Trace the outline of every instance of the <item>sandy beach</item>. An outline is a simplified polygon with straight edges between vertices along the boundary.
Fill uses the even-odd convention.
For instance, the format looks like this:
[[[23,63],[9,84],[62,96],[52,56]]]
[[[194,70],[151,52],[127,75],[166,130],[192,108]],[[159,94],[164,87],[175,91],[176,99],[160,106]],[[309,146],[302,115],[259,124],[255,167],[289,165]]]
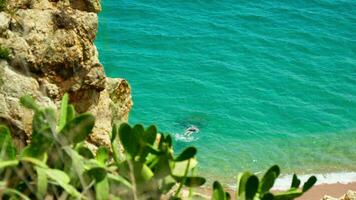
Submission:
[[[337,183],[335,184],[323,184],[314,186],[311,190],[304,194],[302,197],[298,198],[298,200],[319,200],[323,198],[326,195],[338,198],[345,194],[348,190],[351,190],[356,191],[356,182],[352,182],[354,183],[344,184]]]

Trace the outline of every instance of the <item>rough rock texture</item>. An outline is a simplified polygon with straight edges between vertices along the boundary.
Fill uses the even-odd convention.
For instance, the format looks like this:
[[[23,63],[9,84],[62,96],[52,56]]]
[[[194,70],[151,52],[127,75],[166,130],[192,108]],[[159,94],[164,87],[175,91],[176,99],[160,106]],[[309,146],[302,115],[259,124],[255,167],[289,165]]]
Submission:
[[[354,191],[349,190],[346,194],[339,198],[336,198],[328,196],[324,196],[322,200],[356,200],[356,192]]]
[[[29,93],[43,104],[56,107],[64,93],[69,92],[71,102],[75,105],[77,112],[92,112],[97,118],[96,125],[89,141],[95,145],[109,145],[108,133],[110,132],[112,123],[126,121],[132,105],[130,87],[124,79],[111,79],[106,77],[103,68],[98,59],[98,52],[93,43],[97,34],[98,20],[97,14],[101,9],[99,0],[12,0],[7,2],[7,7],[4,12],[0,12],[0,46],[9,48],[11,52],[9,60],[0,60],[0,123],[4,123],[10,126],[15,136],[20,138],[23,143],[30,137],[32,113],[19,105],[19,97]]]

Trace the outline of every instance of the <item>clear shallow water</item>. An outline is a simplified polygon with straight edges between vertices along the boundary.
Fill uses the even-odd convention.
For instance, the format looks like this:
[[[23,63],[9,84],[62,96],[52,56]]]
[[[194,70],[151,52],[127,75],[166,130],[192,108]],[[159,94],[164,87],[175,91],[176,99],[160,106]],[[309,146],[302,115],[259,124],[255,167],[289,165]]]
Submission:
[[[356,1],[351,0],[257,1],[234,1],[230,0],[216,1],[185,1],[103,0],[103,13],[99,17],[100,24],[98,37],[96,43],[107,74],[112,77],[123,77],[129,80],[133,93],[134,107],[130,115],[130,123],[157,124],[162,132],[175,135],[175,146],[179,149],[192,145],[199,148],[200,174],[233,182],[233,176],[242,170],[260,171],[277,162],[286,174],[294,172],[305,173],[324,173],[356,170]],[[185,138],[180,135],[189,124],[196,125],[201,131],[191,138]]]

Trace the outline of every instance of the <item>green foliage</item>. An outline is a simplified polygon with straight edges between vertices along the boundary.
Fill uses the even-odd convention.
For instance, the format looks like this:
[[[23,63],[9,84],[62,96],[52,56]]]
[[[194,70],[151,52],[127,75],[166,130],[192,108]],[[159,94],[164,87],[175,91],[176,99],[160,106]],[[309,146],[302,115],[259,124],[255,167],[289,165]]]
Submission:
[[[8,128],[0,125],[0,192],[0,199],[100,199],[104,200],[111,199],[161,199],[162,197],[172,199],[182,199],[181,191],[186,187],[190,189],[190,196],[193,196],[192,188],[201,186],[206,182],[205,178],[197,176],[193,173],[197,163],[196,159],[197,149],[193,147],[188,147],[175,157],[173,149],[171,136],[158,134],[156,126],[144,127],[140,125],[131,126],[125,123],[119,126],[115,124],[110,134],[111,148],[105,147],[100,147],[94,152],[85,145],[85,141],[91,133],[95,122],[95,117],[88,113],[76,114],[73,106],[69,104],[69,98],[66,93],[62,100],[58,118],[55,110],[38,105],[31,96],[25,96],[20,99],[22,105],[34,111],[32,126],[32,142],[22,149],[17,149],[12,140],[11,134]],[[236,195],[239,200],[263,200],[276,199],[282,200],[293,199],[301,195],[312,187],[316,180],[313,176],[299,189],[300,181],[295,174],[293,178],[291,189],[285,192],[273,194],[269,191],[280,173],[279,166],[272,166],[260,180],[252,173],[242,173],[238,179],[238,189]],[[214,182],[212,200],[231,200],[229,193],[225,192],[220,182]]]
[[[83,141],[88,137],[92,130],[94,126],[95,120],[94,116],[90,114],[82,114],[67,122],[63,128],[61,130],[59,134],[59,137],[63,145],[64,144],[76,144]]]
[[[215,200],[226,200],[230,199],[230,195],[226,192],[224,192],[224,190],[221,184],[217,181],[216,180],[213,184],[213,190],[212,199]]]
[[[80,115],[76,114],[73,106],[69,104],[69,98],[66,93],[62,100],[58,120],[55,109],[41,107],[31,96],[25,96],[20,99],[21,105],[34,111],[32,126],[32,141],[25,148],[17,150],[13,144],[10,132],[6,127],[0,125],[0,136],[1,154],[0,175],[1,179],[7,181],[0,188],[8,191],[0,195],[2,199],[17,198],[43,199],[50,196],[57,198],[66,196],[70,199],[156,199],[168,193],[174,185],[190,187],[198,187],[205,183],[205,179],[201,177],[188,175],[197,164],[194,157],[197,151],[194,147],[189,147],[176,157],[173,153],[171,136],[161,136],[160,140],[156,141],[158,133],[156,126],[151,126],[145,129],[142,125],[131,126],[123,123],[120,127],[114,124],[111,136],[112,155],[108,147],[99,147],[94,154],[84,143],[87,138],[91,133],[94,126],[95,118],[91,114],[85,113]],[[177,191],[176,198],[181,194]]]
[[[312,176],[304,183],[303,188],[299,188],[300,181],[294,173],[291,188],[288,190],[283,192],[273,193],[270,191],[280,173],[280,168],[276,165],[274,165],[265,173],[261,180],[258,179],[258,177],[248,172],[243,173],[238,176],[237,185],[237,191],[236,193],[237,199],[244,200],[267,200],[271,199],[278,200],[285,200],[294,199],[301,196],[313,186],[316,182],[316,177]]]
[[[8,60],[9,59],[10,51],[8,48],[2,47],[0,44],[0,59]],[[1,12],[3,8],[4,10],[4,4],[5,0],[0,0],[0,10]]]
[[[0,149],[1,147],[0,154],[0,161],[4,160],[14,160],[16,157],[16,150],[15,146],[12,142],[12,140],[10,132],[8,128],[4,126],[0,125]]]
[[[0,0],[0,12],[4,11],[6,7],[6,1],[8,0]],[[1,57],[0,56],[0,58],[1,58]]]
[[[121,171],[121,175],[127,179],[132,187],[132,193],[124,197],[124,199],[158,199],[169,191],[174,185],[173,183],[178,183],[180,188],[184,186],[191,187],[197,187],[202,185],[205,183],[205,179],[201,177],[191,176],[189,174],[196,165],[195,158],[196,150],[194,147],[190,147],[184,150],[176,159],[173,154],[172,143],[170,136],[161,135],[160,140],[156,142],[157,134],[157,129],[155,126],[151,126],[146,129],[141,125],[137,125],[132,127],[127,124],[122,124],[119,129],[118,134],[116,130],[113,130],[111,141],[115,141],[118,135],[123,146],[126,159],[120,160],[115,158],[115,163]],[[186,162],[185,167],[183,168],[177,168],[182,162]],[[179,188],[174,196],[178,197],[181,194]],[[193,162],[193,166],[189,165]]]
[[[263,177],[259,180],[257,176],[247,172],[239,174],[237,181],[237,185],[236,198],[239,200],[292,200],[303,195],[306,192],[316,183],[316,177],[312,176],[305,182],[302,188],[299,189],[300,181],[294,173],[291,186],[289,190],[281,192],[275,193],[270,191],[280,173],[280,168],[276,165],[274,165],[265,173]],[[219,182],[214,182],[213,187],[213,200],[225,200],[229,198],[224,191],[222,187]]]
[[[62,98],[60,110],[60,117],[58,125],[59,130],[62,130],[66,124],[66,122],[70,120],[67,120],[68,108],[69,95],[66,92]]]

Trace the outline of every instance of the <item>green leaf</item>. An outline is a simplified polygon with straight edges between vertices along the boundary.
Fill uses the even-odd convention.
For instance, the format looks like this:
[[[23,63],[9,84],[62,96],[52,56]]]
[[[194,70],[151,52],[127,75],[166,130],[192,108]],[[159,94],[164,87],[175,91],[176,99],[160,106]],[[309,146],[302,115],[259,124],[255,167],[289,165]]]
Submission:
[[[35,165],[35,169],[37,173],[37,190],[36,194],[38,199],[44,199],[45,196],[47,192],[48,181],[47,180],[46,172],[43,168],[36,166]]]
[[[139,160],[141,163],[145,163],[147,159],[148,154],[153,151],[153,153],[157,153],[156,152],[152,145],[154,144],[156,140],[157,130],[155,126],[151,126],[145,131],[143,130],[143,126],[141,126],[139,130],[136,133],[135,129],[134,132],[136,135],[137,139],[139,142]]]
[[[195,177],[191,176],[193,177],[186,177],[186,179],[184,183],[185,186],[190,187],[198,187],[204,185],[204,184],[206,181],[206,179],[202,177]]]
[[[50,108],[46,108],[44,109],[43,110],[45,119],[44,123],[48,124],[48,126],[52,128],[53,132],[55,132],[57,123],[56,112],[54,109]],[[53,137],[52,133],[51,135],[48,136]]]
[[[119,136],[122,144],[126,152],[133,158],[136,156],[139,150],[139,142],[136,136],[133,131],[133,130],[128,124],[124,123],[120,126],[119,131]],[[137,131],[137,128],[136,129]]]
[[[90,159],[94,158],[94,154],[92,152],[88,147],[84,146],[84,143],[79,143],[79,145],[77,145],[75,149],[78,153],[80,155],[84,157],[85,158]]]
[[[152,171],[147,165],[143,164],[142,167],[141,175],[145,181],[147,181],[151,179],[154,175]]]
[[[104,147],[99,147],[96,153],[96,160],[100,163],[104,165],[106,165],[104,164],[108,161],[109,157],[109,152],[108,148]]]
[[[95,118],[93,115],[86,113],[87,114],[82,114],[76,117],[70,121],[66,123],[66,124],[59,134],[61,141],[65,144],[75,144],[85,140],[91,132],[94,126],[95,122]]]
[[[231,200],[231,195],[227,192],[225,192],[225,196],[226,200]]]
[[[6,161],[0,160],[0,169],[6,168],[9,167],[14,167],[18,165],[19,163],[19,161],[17,160],[10,160]]]
[[[157,134],[157,130],[156,126],[152,125],[150,126],[149,126],[145,132],[145,140],[148,144],[153,145],[156,140]]]
[[[303,194],[300,190],[294,189],[292,190],[291,190],[284,192],[279,192],[281,193],[274,194],[274,199],[272,200],[291,200],[296,198],[302,195]]]
[[[109,193],[110,195],[109,188],[110,188],[108,179],[106,176],[105,178],[100,181],[101,182],[96,182],[95,185],[95,193],[96,199],[101,200],[109,200]]]
[[[43,168],[43,169],[47,176],[56,182],[66,183],[66,184],[70,182],[70,178],[66,173],[62,171],[57,169]]]
[[[226,198],[224,190],[221,184],[217,181],[216,180],[213,184],[213,189],[212,200],[225,200]]]
[[[69,194],[73,197],[75,198],[79,198],[81,195],[73,186],[69,184],[70,180],[70,179],[67,175],[67,174],[59,170],[55,169],[45,169],[46,173],[47,176],[61,187]]]
[[[298,189],[294,188],[289,190],[285,192],[281,192],[276,194],[274,194],[274,200],[285,200],[294,199],[301,196],[304,192],[308,191],[316,182],[317,180],[315,176],[311,176],[305,183],[303,187],[303,190]],[[296,182],[295,185],[297,185]]]
[[[76,114],[74,106],[70,104],[69,104],[67,108],[67,116],[66,120],[67,122],[70,121],[75,118],[75,112]]]
[[[52,129],[50,127],[46,127],[48,128],[42,130],[38,132],[34,132],[32,136],[32,140],[30,146],[28,146],[22,150],[22,156],[38,158],[42,158],[45,153],[49,151],[49,150],[52,146],[54,142],[53,138],[51,137],[52,133]]]
[[[60,109],[60,117],[58,127],[59,125],[59,130],[63,130],[62,129],[65,125],[67,121],[68,104],[69,99],[69,95],[66,93],[65,93],[62,98]]]
[[[132,187],[131,183],[127,180],[119,175],[108,174],[107,176],[109,180],[115,181],[116,182],[120,184],[122,184],[126,186],[131,189]]]
[[[106,168],[100,167],[93,167],[86,171],[87,174],[94,179],[95,179],[96,182],[100,182],[101,181],[106,177],[107,173],[105,169]]]
[[[253,200],[255,196],[258,189],[259,181],[257,177],[258,176],[253,175],[249,177],[246,183],[246,200]]]
[[[273,200],[274,198],[273,194],[268,192],[269,193],[265,193],[261,199],[262,200]]]
[[[86,169],[85,170],[84,162],[84,158],[78,154],[78,152],[74,150],[69,146],[66,146],[62,148],[71,159],[72,164],[71,167],[71,173],[75,176],[77,177],[82,176]],[[88,167],[87,169],[89,169]]]
[[[247,187],[246,185],[247,181],[252,174],[248,172],[243,172],[245,173],[241,173],[238,175],[237,182],[237,188],[236,192],[237,191],[236,195],[239,200],[246,200],[246,187]]]
[[[0,125],[0,160],[11,160],[16,159],[16,148],[13,142],[9,129],[5,126]]]
[[[118,165],[119,167],[121,159],[119,158],[124,157],[121,154],[122,151],[121,150],[119,147],[120,138],[118,137],[119,135],[119,129],[117,124],[113,124],[111,135],[111,145],[113,158],[117,167]]]
[[[261,183],[259,187],[259,192],[262,193],[268,192],[273,186],[277,177],[279,176],[280,172],[279,166],[275,165],[268,170],[262,178]]]
[[[44,168],[48,168],[48,167],[45,162],[42,161],[38,159],[31,157],[21,156],[20,159],[21,162],[28,162],[36,166],[38,166]]]
[[[84,159],[78,152],[74,150],[69,146],[64,146],[63,149],[70,158],[71,158],[73,167],[79,174],[77,175],[84,173],[85,170],[84,165]],[[94,159],[90,159],[88,162],[92,160]]]
[[[176,176],[172,175],[173,178],[178,182],[183,182],[181,181],[185,180],[183,184],[188,187],[198,187],[203,185],[206,181],[206,179],[202,177],[192,176],[188,177],[184,177]]]
[[[132,134],[135,141],[130,145],[135,146],[135,151],[131,153],[132,157],[135,157],[136,155],[140,155],[140,161],[143,163],[148,152],[148,150],[146,149],[147,151],[143,151],[145,150],[144,148],[146,143],[145,142],[145,133],[143,125],[139,124],[137,124],[132,128],[131,133]]]
[[[20,99],[20,101],[21,105],[29,109],[31,109],[35,111],[38,111],[40,109],[38,105],[32,96],[28,95],[24,95],[26,96],[22,96]]]
[[[291,188],[299,188],[301,182],[300,179],[299,180],[296,174],[293,174],[292,183],[291,184]]]
[[[165,138],[165,140],[169,147],[172,147],[173,142],[172,141],[172,137],[169,135],[168,134]]]
[[[145,133],[143,125],[139,124],[136,124],[132,129],[131,131],[132,133],[139,142],[144,142],[144,135]]]
[[[36,134],[47,128],[49,128],[49,124],[47,123],[45,114],[43,110],[40,110],[35,112],[32,120],[32,130],[33,134],[32,135]]]
[[[198,150],[194,147],[189,147],[185,149],[178,157],[174,159],[177,162],[187,160],[192,158],[196,155],[197,151]]]
[[[163,156],[159,156],[159,158],[154,170],[154,176],[156,179],[160,179],[165,177],[171,174],[171,170],[168,157],[166,156],[168,155],[161,155]]]
[[[304,183],[302,191],[304,192],[308,191],[311,187],[314,187],[312,186],[316,183],[317,179],[315,176],[312,176]]]
[[[165,153],[158,150],[153,146],[149,144],[146,144],[145,148],[147,148],[148,152],[154,155],[161,155]]]
[[[94,179],[95,179],[96,182],[100,182],[103,178],[104,179],[107,174],[106,169],[104,164],[104,167],[101,163],[94,159],[90,159],[90,160],[85,161],[84,166],[84,168],[87,174]]]
[[[19,197],[21,197],[19,198],[25,200],[29,200],[31,199],[24,194],[14,189],[8,188],[7,188],[2,191],[3,195],[9,195],[11,197],[15,197],[13,196]],[[12,199],[14,198],[9,198]],[[17,199],[16,197],[15,199]]]
[[[117,137],[119,133],[118,126],[116,123],[114,125],[113,123],[111,135],[110,140],[111,138],[111,143],[113,143]]]
[[[41,149],[43,147],[49,148],[56,139],[55,133],[56,125],[56,115],[55,110],[54,110],[50,108],[44,108],[46,109],[37,110],[34,115],[33,117],[32,126],[32,137],[31,146],[33,143],[33,146],[42,145]],[[47,150],[49,149],[44,149]]]

